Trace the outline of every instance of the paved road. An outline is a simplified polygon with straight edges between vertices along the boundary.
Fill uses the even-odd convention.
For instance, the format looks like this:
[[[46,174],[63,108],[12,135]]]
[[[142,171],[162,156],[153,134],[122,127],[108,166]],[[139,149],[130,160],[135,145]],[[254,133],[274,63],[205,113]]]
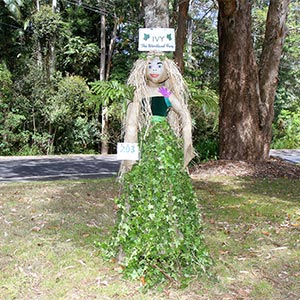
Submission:
[[[284,149],[280,150],[271,150],[270,152],[270,156],[277,157],[281,158],[282,159],[291,163],[300,164],[300,149],[286,150],[288,149]]]
[[[94,178],[100,178],[116,176],[119,169],[120,161],[117,160],[116,155],[109,155],[105,156],[97,155],[64,155],[62,156],[49,156],[27,157],[0,157],[0,182],[25,181],[41,181],[54,180],[71,179]],[[300,149],[295,150],[271,150],[270,155],[275,157],[279,157],[289,162],[293,163],[300,164]]]
[[[0,182],[23,181],[41,181],[54,180],[71,179],[94,178],[100,178],[116,176],[119,169],[120,161],[117,160],[116,155],[109,155],[105,156],[97,155],[66,155],[64,156],[49,156],[27,157],[0,157]]]

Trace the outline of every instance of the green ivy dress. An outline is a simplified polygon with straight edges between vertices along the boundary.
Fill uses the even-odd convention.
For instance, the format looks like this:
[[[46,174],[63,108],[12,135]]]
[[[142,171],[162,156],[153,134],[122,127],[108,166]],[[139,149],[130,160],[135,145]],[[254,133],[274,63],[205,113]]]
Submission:
[[[119,208],[117,222],[110,242],[105,246],[106,254],[110,256],[121,256],[125,274],[132,278],[144,278],[149,285],[172,280],[182,283],[193,276],[201,274],[210,263],[209,255],[204,245],[201,233],[201,218],[198,207],[198,200],[195,196],[190,178],[183,168],[183,154],[181,141],[176,138],[166,119],[167,113],[171,103],[163,97],[153,97],[151,105],[153,116],[150,128],[144,140],[141,141],[141,159],[124,177],[122,196],[116,201]]]

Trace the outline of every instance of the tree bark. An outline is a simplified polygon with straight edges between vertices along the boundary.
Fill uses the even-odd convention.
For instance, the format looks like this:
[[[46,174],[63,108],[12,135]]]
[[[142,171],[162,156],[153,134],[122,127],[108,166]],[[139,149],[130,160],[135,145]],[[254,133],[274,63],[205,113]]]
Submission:
[[[274,103],[278,81],[278,76],[280,60],[282,53],[283,46],[287,31],[286,23],[288,10],[289,0],[274,0],[270,2],[267,18],[265,37],[263,46],[263,50],[260,58],[259,69],[259,84],[261,101],[260,106],[260,125],[263,131],[264,143],[263,156],[265,157],[269,154],[272,135],[272,124],[274,116]]]
[[[176,38],[176,49],[174,55],[175,61],[177,64],[182,74],[184,71],[184,49],[187,38],[187,32],[188,12],[190,0],[183,0],[179,2],[178,7],[177,27]]]
[[[99,78],[101,81],[105,80],[105,73],[106,55],[106,19],[105,15],[101,15],[101,24],[100,43],[100,63]]]
[[[101,26],[100,47],[100,71],[99,76],[100,74],[100,80],[103,81],[107,78],[105,78],[106,72],[105,74],[106,56],[106,19],[105,15],[101,15]],[[106,104],[102,104],[101,121],[101,154],[103,155],[107,155],[108,153],[109,148],[108,137],[109,136],[108,131],[109,130],[108,123],[108,109]]]
[[[115,16],[114,25],[114,27],[112,32],[109,46],[108,50],[107,61],[107,65],[105,79],[108,80],[110,75],[111,65],[112,61],[112,57],[115,43],[116,41],[117,35],[117,31],[120,21],[120,19]]]
[[[285,24],[288,0],[271,0],[270,4],[266,30],[265,42],[260,67],[257,66],[251,32],[251,1],[219,0],[219,18],[218,22],[219,44],[220,88],[220,116],[219,120],[220,130],[220,158],[232,160],[263,160],[268,158],[271,139],[271,126],[273,118],[273,107],[277,83],[278,69],[284,36],[282,28],[271,21],[271,19],[282,20],[281,25]],[[279,35],[281,42],[274,42]]]
[[[169,17],[168,0],[143,0],[143,2],[145,25],[146,28],[168,28],[169,26]]]

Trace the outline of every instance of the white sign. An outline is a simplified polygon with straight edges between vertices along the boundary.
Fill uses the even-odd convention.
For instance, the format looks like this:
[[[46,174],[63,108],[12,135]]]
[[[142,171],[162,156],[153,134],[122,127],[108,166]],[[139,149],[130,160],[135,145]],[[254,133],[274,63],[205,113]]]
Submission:
[[[141,51],[175,51],[175,34],[174,29],[170,28],[142,28],[140,29],[139,30],[139,45],[138,50]]]
[[[138,143],[117,143],[117,159],[122,160],[139,160],[139,150]]]

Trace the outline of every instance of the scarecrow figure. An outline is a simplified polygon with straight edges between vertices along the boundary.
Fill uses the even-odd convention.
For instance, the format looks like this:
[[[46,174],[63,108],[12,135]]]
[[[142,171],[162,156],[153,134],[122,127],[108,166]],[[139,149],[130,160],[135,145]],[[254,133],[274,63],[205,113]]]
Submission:
[[[116,259],[122,266],[123,271],[128,277],[141,280],[143,284],[158,284],[166,281],[176,283],[184,281],[202,273],[210,263],[210,259],[203,242],[201,232],[201,218],[198,208],[198,200],[195,195],[190,178],[185,169],[194,155],[191,132],[192,128],[190,115],[187,106],[188,93],[183,79],[174,62],[166,58],[153,55],[143,59],[139,59],[135,64],[127,82],[135,87],[134,100],[128,105],[125,128],[125,142],[130,143],[140,142],[141,158],[137,163],[126,161],[121,165],[122,181],[122,190],[121,195],[116,201],[118,208],[118,218],[110,242],[103,247],[106,257]]]
[[[125,133],[124,142],[131,143],[138,143],[138,133],[144,129],[147,135],[151,123],[162,121],[166,118],[176,137],[182,137],[183,141],[183,151],[184,155],[183,168],[185,168],[194,156],[192,141],[192,129],[191,118],[187,106],[188,93],[186,85],[175,63],[171,60],[162,56],[154,54],[147,56],[146,60],[142,59],[137,60],[128,79],[128,84],[135,87],[134,100],[128,105],[127,115],[125,125]],[[134,161],[123,161],[121,168],[121,173],[125,172],[131,169]]]

